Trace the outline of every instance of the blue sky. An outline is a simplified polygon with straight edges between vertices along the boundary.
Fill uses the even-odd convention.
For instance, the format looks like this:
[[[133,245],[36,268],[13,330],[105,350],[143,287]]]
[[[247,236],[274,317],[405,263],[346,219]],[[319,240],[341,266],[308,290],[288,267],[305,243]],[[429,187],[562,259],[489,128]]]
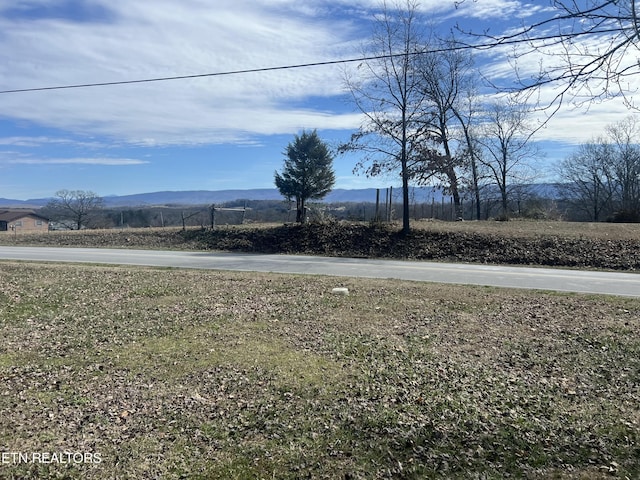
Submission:
[[[303,129],[315,129],[331,145],[347,140],[363,120],[345,96],[342,66],[322,67],[128,85],[18,93],[0,95],[0,197],[18,199],[47,197],[62,189],[92,190],[100,195],[119,195],[167,190],[211,190],[273,187],[273,171],[282,167],[284,147]],[[370,18],[380,2],[367,0],[140,0],[0,0],[0,90],[131,80],[310,63],[357,57],[370,32]],[[453,0],[424,0],[420,7],[425,20],[438,25],[445,33],[457,23],[499,33],[538,16],[545,1],[491,0],[469,0],[456,10]],[[613,101],[592,106],[590,110],[564,108],[536,136],[548,164],[567,155],[575,145],[603,132],[604,126],[628,114],[622,103]],[[391,179],[370,179],[352,174],[357,156],[336,157],[337,188],[383,187],[396,183]],[[490,57],[478,58],[485,72],[509,73],[507,56],[494,53]],[[542,94],[553,95],[552,88]]]

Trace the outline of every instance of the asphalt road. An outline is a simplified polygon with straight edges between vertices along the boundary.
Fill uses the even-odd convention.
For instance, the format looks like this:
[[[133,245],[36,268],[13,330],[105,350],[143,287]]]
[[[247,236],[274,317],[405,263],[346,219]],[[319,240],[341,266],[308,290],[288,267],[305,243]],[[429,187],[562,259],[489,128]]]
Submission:
[[[381,260],[289,255],[274,255],[116,249],[32,247],[18,247],[0,246],[0,259],[15,260],[115,264],[205,269],[328,275],[337,276],[379,278],[391,278],[418,281],[560,291],[605,294],[635,297],[640,297],[640,274],[561,269],[516,267],[451,263]]]

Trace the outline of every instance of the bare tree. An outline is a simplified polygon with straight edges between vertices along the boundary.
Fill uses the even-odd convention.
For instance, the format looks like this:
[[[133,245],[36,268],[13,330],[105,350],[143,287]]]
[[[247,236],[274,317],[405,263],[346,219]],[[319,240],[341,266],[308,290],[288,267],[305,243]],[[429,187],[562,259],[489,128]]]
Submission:
[[[611,167],[612,176],[615,182],[616,200],[615,208],[616,212],[616,219],[620,221],[640,221],[640,146],[638,142],[640,138],[640,125],[635,117],[629,117],[621,121],[609,126],[606,130],[614,149],[613,162]]]
[[[350,142],[340,147],[339,152],[356,151],[365,152],[365,158],[356,165],[355,172],[363,172],[368,176],[376,176],[400,171],[403,193],[403,233],[409,233],[410,226],[409,186],[415,150],[420,143],[422,135],[421,120],[423,114],[422,105],[424,97],[415,64],[416,54],[420,49],[420,32],[416,17],[417,3],[413,0],[407,0],[402,4],[397,4],[391,7],[384,1],[376,22],[369,51],[364,54],[371,60],[365,60],[358,66],[357,75],[346,75],[346,83],[355,104],[365,117],[365,122],[352,137]]]
[[[477,140],[483,151],[481,162],[489,171],[492,182],[497,186],[500,195],[502,216],[508,219],[509,197],[510,188],[515,184],[521,184],[533,180],[526,162],[538,154],[538,149],[529,141],[533,131],[527,121],[528,113],[524,106],[510,102],[503,102],[490,105],[486,113],[486,118]]]
[[[573,155],[559,165],[560,177],[567,181],[566,188],[570,199],[588,206],[593,221],[599,221],[606,212],[612,219],[618,221],[640,221],[640,146],[638,142],[640,135],[640,126],[635,118],[630,117],[606,127],[606,134],[590,143],[581,145]]]
[[[453,107],[453,112],[459,122],[462,133],[464,137],[464,143],[465,147],[462,154],[464,157],[463,163],[470,169],[471,176],[466,179],[468,187],[472,194],[475,205],[475,216],[477,220],[481,220],[481,191],[482,189],[479,157],[481,148],[476,138],[475,127],[476,121],[481,109],[480,98],[477,91],[476,82],[476,77],[469,75],[465,81],[465,90],[459,102]]]
[[[444,41],[432,40],[425,45],[425,52],[419,55],[416,62],[418,69],[421,89],[424,96],[422,123],[423,138],[418,153],[421,161],[416,164],[416,176],[422,183],[433,177],[439,178],[445,188],[453,198],[456,218],[462,218],[460,169],[470,167],[474,176],[474,184],[477,188],[475,162],[476,156],[471,131],[475,100],[474,74],[473,59],[469,51],[456,49],[454,39]]]
[[[632,94],[637,91],[634,80],[640,72],[640,64],[637,59],[640,42],[640,20],[638,16],[640,4],[637,0],[549,0],[548,6],[538,5],[548,15],[543,19],[501,35],[491,35],[485,32],[465,32],[483,40],[486,45],[502,48],[513,48],[511,57],[518,79],[518,84],[514,87],[499,86],[503,89],[529,95],[546,85],[555,86],[554,95],[546,105],[559,109],[567,96],[580,104],[622,95],[629,105],[633,105]],[[521,65],[539,64],[539,71],[531,72]],[[459,0],[458,5],[477,0]]]
[[[610,167],[613,150],[603,139],[580,145],[576,151],[558,165],[558,171],[560,178],[564,180],[562,191],[563,197],[576,209],[587,213],[589,220],[598,222],[611,206],[611,201],[613,197],[613,183],[610,171]]]
[[[54,219],[66,226],[67,228],[79,230],[84,227],[90,227],[93,216],[103,205],[103,199],[95,193],[91,191],[75,190],[74,191],[64,189],[56,192],[55,198],[48,203],[46,208],[50,218]]]

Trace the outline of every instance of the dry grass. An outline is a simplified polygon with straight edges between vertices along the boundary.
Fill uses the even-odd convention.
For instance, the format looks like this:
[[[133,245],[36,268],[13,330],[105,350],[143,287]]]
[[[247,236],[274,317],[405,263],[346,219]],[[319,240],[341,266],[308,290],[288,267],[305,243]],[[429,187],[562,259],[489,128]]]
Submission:
[[[2,262],[0,268],[0,452],[99,452],[100,464],[0,463],[1,478],[488,478],[595,478],[640,476],[640,301],[623,298],[543,293],[380,280],[114,267],[53,265]],[[331,287],[348,286],[350,296],[331,295]]]
[[[503,236],[525,237],[536,236],[556,236],[570,238],[584,238],[614,240],[640,240],[640,223],[605,223],[552,221],[532,220],[512,220],[507,222],[491,221],[475,221],[455,222],[433,221],[417,221],[412,223],[413,227],[431,231],[476,233]]]

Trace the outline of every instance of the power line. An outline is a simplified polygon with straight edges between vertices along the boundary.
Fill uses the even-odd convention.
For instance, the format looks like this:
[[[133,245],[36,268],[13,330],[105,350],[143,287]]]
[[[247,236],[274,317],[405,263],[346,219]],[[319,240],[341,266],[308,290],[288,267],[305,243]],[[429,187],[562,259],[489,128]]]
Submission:
[[[247,74],[274,71],[306,68],[386,59],[410,55],[436,54],[462,50],[486,50],[493,47],[552,40],[556,40],[564,35],[550,35],[541,37],[520,39],[516,38],[503,39],[498,38],[489,43],[481,44],[459,44],[441,48],[415,52],[378,55],[318,62],[258,68],[227,71],[199,74],[161,77],[142,79],[65,85],[4,90],[0,90],[0,94],[9,94],[44,91],[97,87],[136,84],[189,79]],[[578,32],[571,35],[575,37],[587,34],[602,33],[610,33],[611,29],[602,31]]]
[[[68,89],[120,85],[144,83],[201,78],[207,77],[226,76],[282,70],[303,68],[337,64],[378,59],[393,57],[397,55],[383,55],[385,56],[366,57],[319,62],[280,66],[238,70],[189,75],[185,75],[133,80],[79,84],[57,86],[16,89],[0,91],[1,94],[29,92]]]
[[[237,75],[292,69],[296,69],[359,62],[391,58],[406,55],[405,53],[368,56],[346,59],[279,66],[237,70],[200,74],[163,77],[144,79],[120,81],[79,84],[6,90],[0,92],[2,94],[30,92],[95,87],[132,84],[179,80],[209,77]],[[452,47],[434,50],[430,50],[429,53],[439,53],[451,50]],[[424,54],[428,52],[411,52],[410,55]],[[460,47],[463,48],[473,48],[471,47]]]

